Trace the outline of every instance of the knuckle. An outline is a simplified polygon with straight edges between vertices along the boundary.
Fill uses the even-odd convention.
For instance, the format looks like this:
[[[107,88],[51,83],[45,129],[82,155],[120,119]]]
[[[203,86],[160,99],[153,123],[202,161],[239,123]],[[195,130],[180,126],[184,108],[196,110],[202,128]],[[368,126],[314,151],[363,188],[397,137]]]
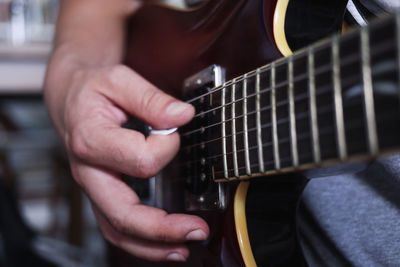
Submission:
[[[143,92],[142,97],[139,106],[142,113],[147,113],[152,112],[155,110],[159,110],[165,106],[167,102],[168,98],[162,93],[156,89],[152,88],[148,88]]]
[[[124,234],[128,232],[127,229],[126,224],[126,220],[122,216],[120,217],[113,217],[109,219],[109,221],[112,226],[115,230],[117,232],[121,234]]]
[[[103,231],[103,234],[106,240],[107,240],[113,245],[117,247],[120,247],[121,245],[121,240],[118,236],[114,235],[108,231]]]
[[[85,190],[86,190],[83,182],[82,181],[82,177],[81,177],[78,169],[76,165],[73,161],[74,160],[70,160],[70,167],[71,173],[75,181],[81,188],[83,190],[86,192]]]
[[[154,106],[153,102],[154,103],[155,103],[157,98],[157,92],[153,90],[145,90],[142,96],[141,100],[140,107],[143,112],[151,110],[152,106]]]
[[[89,157],[89,149],[87,144],[80,130],[78,129],[74,129],[70,135],[69,139],[68,137],[69,145],[70,149],[73,155],[79,159],[85,159]]]
[[[156,159],[154,158],[156,157],[145,155],[141,155],[137,161],[137,169],[140,177],[143,178],[149,178],[154,176],[158,173],[159,169],[159,167]]]
[[[161,220],[158,225],[159,226],[155,227],[154,235],[156,239],[164,242],[172,242],[177,241],[176,238],[174,228],[174,226],[166,222],[166,220]],[[166,214],[163,215],[166,216]]]
[[[156,231],[156,235],[155,237],[156,239],[161,241],[163,242],[167,242],[172,241],[167,232],[162,230],[163,229],[158,229],[158,231]]]

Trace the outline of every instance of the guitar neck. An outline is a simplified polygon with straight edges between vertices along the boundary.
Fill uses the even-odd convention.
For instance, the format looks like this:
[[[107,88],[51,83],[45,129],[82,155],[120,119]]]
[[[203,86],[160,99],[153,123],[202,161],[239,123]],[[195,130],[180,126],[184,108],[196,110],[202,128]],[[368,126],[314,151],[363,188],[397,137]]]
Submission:
[[[399,100],[400,32],[400,13],[366,27],[354,30],[341,36],[337,35],[297,52],[290,56],[267,65],[229,81],[205,94],[192,100],[197,110],[196,118],[204,118],[198,130],[181,133],[186,139],[185,148],[199,146],[200,162],[206,162],[212,166],[211,173],[215,181],[242,179],[322,166],[339,161],[344,162],[363,157],[371,157],[400,146],[400,104]],[[210,108],[202,109],[204,101],[211,103]],[[190,138],[193,133],[199,134],[196,138]]]

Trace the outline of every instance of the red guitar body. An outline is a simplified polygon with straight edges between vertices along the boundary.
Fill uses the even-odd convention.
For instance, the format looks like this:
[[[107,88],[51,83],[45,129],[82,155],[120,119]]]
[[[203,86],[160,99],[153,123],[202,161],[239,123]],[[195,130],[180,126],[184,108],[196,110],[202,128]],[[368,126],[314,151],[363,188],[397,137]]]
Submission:
[[[226,81],[282,57],[284,53],[277,42],[274,27],[277,9],[282,1],[276,0],[210,0],[193,9],[182,11],[157,4],[145,4],[129,22],[126,60],[126,64],[157,86],[168,93],[178,97],[183,97],[183,80],[213,64],[220,65],[226,69]],[[206,211],[197,213],[208,221],[211,231],[210,239],[203,243],[190,244],[191,256],[187,263],[151,263],[136,259],[115,248],[110,250],[110,266],[229,266],[245,266],[238,244],[233,216],[231,200],[226,211]],[[334,32],[340,29],[346,1],[339,1],[332,3],[300,0],[302,1],[290,1],[283,13],[286,39],[292,49],[297,49]],[[169,182],[164,185],[164,208],[171,212],[183,212],[182,190],[174,180],[174,169],[172,165],[162,177]],[[267,265],[292,265],[298,260],[298,265],[302,265],[298,247],[297,248],[288,254],[290,258],[277,262],[273,260]],[[234,192],[237,184],[231,182],[230,191]],[[278,190],[282,190],[282,185],[277,185]]]

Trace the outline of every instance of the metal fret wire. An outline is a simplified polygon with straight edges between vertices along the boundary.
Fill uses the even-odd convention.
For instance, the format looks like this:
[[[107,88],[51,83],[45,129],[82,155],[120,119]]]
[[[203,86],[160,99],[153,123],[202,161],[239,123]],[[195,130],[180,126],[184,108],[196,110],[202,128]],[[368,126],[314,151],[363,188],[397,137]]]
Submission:
[[[249,149],[248,138],[248,132],[247,115],[248,117],[247,110],[247,74],[245,74],[243,82],[243,94],[242,92],[243,98],[243,128],[245,153],[245,159],[246,173],[247,175],[251,175],[250,166]]]
[[[258,70],[257,69],[256,82],[256,114],[257,134],[258,156],[259,168],[259,172],[264,172],[264,161],[263,156],[262,137],[261,121],[260,104],[260,74]]]
[[[294,101],[294,94],[293,73],[293,62],[292,57],[289,57],[288,68],[288,77],[289,82],[288,91],[289,105],[290,127],[291,145],[292,161],[292,165],[294,166],[298,166],[299,161],[298,156],[297,142],[296,129],[295,108]]]
[[[196,117],[206,115],[206,114],[230,105],[243,101],[243,98],[237,98],[234,103],[232,102],[226,103],[215,108],[210,109],[204,112],[199,113],[194,116]],[[378,49],[374,47],[374,51],[370,55],[373,56],[393,46],[393,43],[386,42],[386,46],[382,46]],[[343,59],[340,66],[343,66],[345,61],[346,64],[354,63],[355,60],[360,59],[360,55],[356,57],[353,55]],[[294,82],[301,81],[308,79],[307,73],[294,77]],[[181,136],[185,136],[201,131],[198,129],[185,133],[181,133]],[[260,95],[265,93],[270,92],[271,88],[269,87],[263,90],[260,90]],[[277,84],[276,88],[284,87],[283,86],[288,84],[288,82],[282,82]],[[204,127],[205,129],[222,124],[222,122],[210,125]],[[326,64],[328,65],[324,65],[324,70],[331,70],[330,64]],[[289,103],[287,101],[282,101],[277,103],[277,106]],[[248,99],[252,97],[257,97],[256,93],[247,96]],[[318,71],[314,73],[314,77],[322,73]],[[269,106],[266,108],[261,108],[260,112],[261,111],[271,108]],[[242,115],[235,117],[235,119],[242,117]],[[347,61],[348,58],[352,58],[352,61]],[[319,86],[317,94],[321,91]],[[301,77],[302,79],[296,79],[296,77]],[[240,81],[244,81],[241,78]],[[295,101],[299,99],[295,98]],[[230,120],[225,120],[228,121]]]
[[[320,162],[321,158],[320,149],[319,135],[317,115],[316,96],[315,78],[314,71],[314,56],[313,49],[311,46],[308,50],[308,76],[309,84],[308,82],[309,88],[309,99],[310,113],[311,119],[310,121],[312,133],[312,140],[313,154],[314,162],[316,163]]]
[[[236,136],[236,131],[235,108],[235,104],[232,104],[231,109],[231,113],[232,121],[231,125],[232,133],[232,142],[233,158],[234,174],[237,178],[239,175],[238,166],[237,155]],[[233,82],[231,90],[231,94],[232,102],[234,102],[235,98],[235,86],[236,88],[235,80],[233,80]]]
[[[336,131],[338,150],[340,159],[345,159],[347,156],[346,138],[345,136],[344,121],[343,108],[341,88],[340,74],[339,47],[338,37],[336,34],[333,38],[332,49],[332,54],[333,74],[332,72],[333,78],[334,97],[335,115],[336,127],[337,131]]]
[[[361,38],[360,42],[362,58],[362,75],[364,91],[365,117],[366,115],[368,143],[370,154],[377,154],[379,149],[378,144],[378,139],[377,134],[375,113],[374,102],[373,89],[371,69],[370,62],[370,55],[369,34],[367,28],[362,28],[361,33]]]
[[[397,50],[398,72],[398,85],[400,88],[400,11],[396,16],[396,26],[395,28],[397,40]],[[400,89],[399,91],[399,99],[400,97]]]
[[[271,65],[271,76],[270,80],[271,84],[271,97],[270,95],[271,103],[271,112],[272,130],[273,148],[273,152],[275,163],[275,169],[280,169],[280,168],[279,148],[278,143],[277,124],[276,111],[276,100],[275,89],[276,75],[275,64],[274,61]]]
[[[225,105],[222,109],[221,115],[222,125],[221,129],[222,133],[222,144],[223,158],[224,176],[226,178],[228,178],[228,176],[226,150],[226,138],[225,119]],[[226,87],[224,86],[222,90],[221,97],[221,103],[225,104],[225,95]]]

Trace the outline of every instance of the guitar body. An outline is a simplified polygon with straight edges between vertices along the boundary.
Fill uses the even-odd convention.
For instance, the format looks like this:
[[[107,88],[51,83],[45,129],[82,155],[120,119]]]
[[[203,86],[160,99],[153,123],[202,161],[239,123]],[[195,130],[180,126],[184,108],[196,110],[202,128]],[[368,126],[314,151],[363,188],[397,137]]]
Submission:
[[[157,86],[168,93],[180,98],[184,97],[183,82],[190,76],[214,64],[225,67],[225,79],[228,80],[282,57],[290,55],[292,51],[340,30],[346,1],[336,1],[330,4],[325,1],[289,0],[210,0],[193,9],[185,10],[174,9],[160,4],[146,3],[130,21],[127,47],[126,64]],[[223,209],[186,210],[184,205],[185,201],[185,187],[182,182],[182,172],[177,159],[162,173],[162,198],[160,206],[170,212],[190,212],[201,216],[207,220],[211,231],[210,239],[205,242],[190,244],[191,256],[187,263],[151,263],[136,259],[113,247],[111,254],[111,266],[251,266],[256,264],[260,266],[302,266],[303,261],[296,237],[295,216],[297,201],[307,180],[298,175],[282,175],[256,179],[251,182],[230,182],[225,185],[227,194],[227,206]]]
[[[333,4],[319,1],[299,0],[294,1],[282,0],[240,0],[236,1],[222,0],[208,0],[199,7],[192,10],[178,10],[155,4],[144,5],[132,19],[129,25],[129,36],[127,47],[126,64],[157,86],[167,92],[176,96],[183,96],[182,86],[185,79],[213,64],[217,64],[226,68],[226,81],[255,68],[266,64],[283,56],[288,56],[291,52],[287,42],[309,44],[340,30],[346,1],[337,1]],[[303,35],[302,40],[295,35]],[[302,48],[289,44],[297,49]],[[286,29],[290,32],[288,36]]]

